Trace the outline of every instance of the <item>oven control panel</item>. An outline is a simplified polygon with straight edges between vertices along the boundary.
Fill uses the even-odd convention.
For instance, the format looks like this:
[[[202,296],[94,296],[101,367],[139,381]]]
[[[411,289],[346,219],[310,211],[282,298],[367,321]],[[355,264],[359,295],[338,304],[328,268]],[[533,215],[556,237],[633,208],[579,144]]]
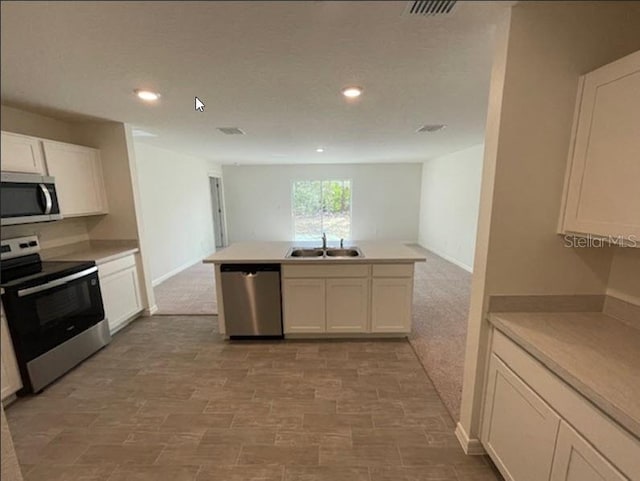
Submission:
[[[0,258],[3,260],[36,253],[40,252],[40,247],[38,239],[36,235],[2,240],[0,246]]]

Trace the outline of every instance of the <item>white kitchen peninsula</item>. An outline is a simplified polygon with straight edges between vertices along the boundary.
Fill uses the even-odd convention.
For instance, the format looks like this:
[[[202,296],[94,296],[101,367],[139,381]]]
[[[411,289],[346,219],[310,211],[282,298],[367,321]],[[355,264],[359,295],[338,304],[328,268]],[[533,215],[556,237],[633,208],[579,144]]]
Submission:
[[[413,292],[414,262],[425,262],[425,257],[410,247],[398,242],[354,242],[362,255],[357,257],[334,257],[328,256],[294,257],[287,256],[294,247],[317,248],[319,243],[261,242],[234,244],[214,254],[202,262],[215,264],[216,291],[219,311],[219,327],[222,334],[226,333],[224,302],[222,289],[221,264],[279,264],[281,268],[281,279],[283,330],[286,338],[375,337],[405,337],[411,330],[411,319]]]

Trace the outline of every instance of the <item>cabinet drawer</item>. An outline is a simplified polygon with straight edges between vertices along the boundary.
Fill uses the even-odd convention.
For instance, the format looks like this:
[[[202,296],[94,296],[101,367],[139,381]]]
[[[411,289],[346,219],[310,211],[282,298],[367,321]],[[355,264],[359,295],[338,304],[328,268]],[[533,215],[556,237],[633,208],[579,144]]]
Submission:
[[[369,265],[358,265],[354,264],[344,265],[288,265],[286,264],[282,266],[282,278],[333,278],[356,277],[368,277],[370,270]]]
[[[378,264],[372,266],[373,270],[373,277],[413,277],[414,267],[414,263],[408,264]]]
[[[99,270],[99,274],[101,278],[105,277],[125,269],[132,266],[136,265],[135,255],[132,254],[122,258],[109,262],[102,264],[98,266]]]

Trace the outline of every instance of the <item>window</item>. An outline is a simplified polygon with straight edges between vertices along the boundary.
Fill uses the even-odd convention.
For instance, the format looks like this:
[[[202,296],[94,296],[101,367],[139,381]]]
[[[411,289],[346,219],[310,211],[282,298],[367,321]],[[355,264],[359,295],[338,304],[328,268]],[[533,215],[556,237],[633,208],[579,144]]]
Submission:
[[[308,241],[319,240],[324,232],[329,240],[349,239],[351,235],[351,180],[305,180],[303,181],[294,181],[292,188],[292,210],[294,229],[294,241]]]

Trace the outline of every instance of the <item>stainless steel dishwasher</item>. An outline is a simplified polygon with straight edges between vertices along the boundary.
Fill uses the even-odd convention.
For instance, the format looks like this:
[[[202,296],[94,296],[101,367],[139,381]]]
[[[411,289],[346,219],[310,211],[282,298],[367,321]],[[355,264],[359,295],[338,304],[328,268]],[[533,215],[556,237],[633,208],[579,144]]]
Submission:
[[[281,301],[280,270],[280,264],[221,264],[222,290],[226,333],[230,338],[253,337],[283,337]]]

